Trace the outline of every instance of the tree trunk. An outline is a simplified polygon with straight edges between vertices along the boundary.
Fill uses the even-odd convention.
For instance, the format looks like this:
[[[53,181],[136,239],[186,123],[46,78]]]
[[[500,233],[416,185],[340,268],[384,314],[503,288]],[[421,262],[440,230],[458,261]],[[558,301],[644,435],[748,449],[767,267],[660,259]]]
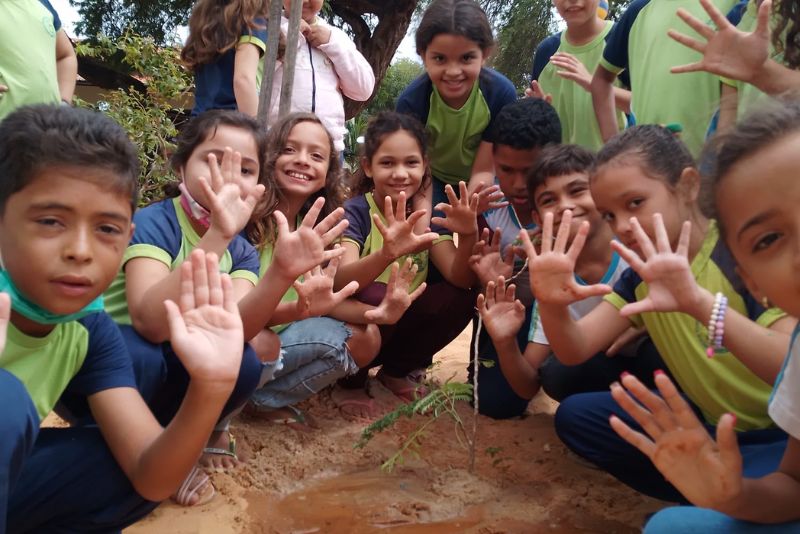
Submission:
[[[376,80],[374,94],[386,73],[389,65],[410,24],[418,0],[330,0],[331,12],[350,26],[353,32],[355,44],[373,68]],[[347,119],[351,118],[364,108],[368,102],[356,102],[345,98],[345,113]],[[373,33],[363,16],[367,14],[373,14],[379,19]]]

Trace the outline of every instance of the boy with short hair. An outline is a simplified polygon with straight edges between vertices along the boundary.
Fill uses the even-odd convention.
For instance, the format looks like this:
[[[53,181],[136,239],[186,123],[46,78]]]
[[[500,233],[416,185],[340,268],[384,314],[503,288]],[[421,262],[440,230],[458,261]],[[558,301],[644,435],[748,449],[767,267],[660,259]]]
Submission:
[[[526,90],[526,95],[547,99],[556,108],[562,125],[564,143],[577,144],[592,150],[597,150],[604,144],[594,111],[590,89],[592,74],[601,58],[606,39],[613,25],[611,21],[604,20],[608,10],[607,0],[586,0],[579,2],[568,0],[553,0],[556,10],[566,24],[566,29],[553,34],[540,43],[534,52],[531,87]],[[614,93],[619,130],[626,124],[623,112],[629,112],[631,92],[621,87],[614,87]],[[628,76],[624,74],[623,85],[629,85]]]
[[[3,260],[0,287],[0,339],[0,434],[0,532],[45,531],[116,531],[136,521],[176,491],[192,470],[236,381],[242,355],[243,331],[228,276],[219,274],[217,258],[197,250],[183,266],[180,305],[166,301],[172,343],[192,378],[180,411],[165,429],[160,426],[138,393],[131,362],[117,326],[103,310],[101,295],[116,275],[133,229],[131,221],[137,197],[138,161],[136,151],[123,130],[110,119],[98,113],[66,107],[40,105],[20,108],[0,123],[0,252]],[[39,428],[39,424],[65,393],[86,398],[97,427]],[[183,489],[189,500],[197,500],[199,486]]]
[[[529,286],[529,277],[520,260],[513,262],[513,247],[522,228],[533,232],[536,226],[526,187],[526,175],[535,164],[543,148],[561,141],[561,125],[555,109],[542,99],[520,99],[503,107],[487,137],[493,145],[493,156],[495,164],[495,185],[499,186],[506,205],[484,212],[479,218],[479,228],[483,229],[482,241],[477,244],[469,261],[483,286],[501,275],[508,277],[517,272],[515,280],[520,283],[519,297],[529,308],[533,301]],[[481,413],[495,417],[508,417],[523,413],[529,402],[514,393],[498,366],[479,366],[479,383],[481,390]],[[478,355],[483,360],[498,361],[498,356],[489,336],[483,332],[478,343]],[[469,375],[471,381],[473,368],[470,364]],[[527,340],[521,336],[520,344]],[[526,321],[531,320],[528,313]]]
[[[624,346],[638,336],[623,336],[608,350],[577,366],[564,366],[552,355],[534,303],[532,313],[526,311],[509,290],[504,276],[487,285],[486,296],[479,297],[478,307],[486,329],[491,337],[499,357],[498,366],[513,392],[527,404],[542,387],[549,396],[559,401],[574,393],[605,389],[625,370],[652,384],[652,372],[663,367],[660,357],[648,339],[640,341],[635,347]],[[543,148],[536,165],[527,175],[527,188],[535,222],[541,225],[546,214],[552,213],[556,229],[559,225],[566,209],[573,212],[569,241],[573,239],[584,219],[591,224],[584,248],[576,261],[576,274],[580,284],[614,283],[628,266],[609,246],[613,233],[595,207],[589,188],[589,174],[594,163],[594,155],[578,145],[560,145]],[[602,301],[602,297],[591,297],[573,304],[569,310],[576,318],[584,315]],[[633,352],[634,357],[612,356],[623,349]],[[526,341],[523,355],[519,337],[526,334]],[[523,328],[527,314],[532,316],[529,327]]]

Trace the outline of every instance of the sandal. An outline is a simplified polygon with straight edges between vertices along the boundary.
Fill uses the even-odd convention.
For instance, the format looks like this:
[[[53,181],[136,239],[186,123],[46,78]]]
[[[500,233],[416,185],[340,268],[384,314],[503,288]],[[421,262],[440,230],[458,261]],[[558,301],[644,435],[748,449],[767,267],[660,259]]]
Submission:
[[[391,377],[385,374],[382,369],[377,373],[376,377],[379,382],[396,396],[405,402],[412,402],[426,396],[430,392],[424,383],[426,372],[424,369],[418,369],[411,372],[402,378]],[[401,381],[407,385],[399,385]]]
[[[308,431],[319,428],[310,416],[292,405],[287,405],[276,409],[260,407],[251,401],[247,405],[245,412],[249,415],[272,424],[276,424],[285,425],[303,431]]]
[[[196,466],[194,466],[177,491],[172,497],[173,501],[182,506],[200,506],[208,503],[214,498],[216,491],[208,475],[201,469]],[[192,503],[193,497],[197,497],[197,501]]]
[[[236,453],[236,440],[234,436],[228,431],[228,448],[226,449],[215,447],[205,447],[203,450],[203,454],[213,454],[227,456],[232,458],[238,462],[238,457]]]

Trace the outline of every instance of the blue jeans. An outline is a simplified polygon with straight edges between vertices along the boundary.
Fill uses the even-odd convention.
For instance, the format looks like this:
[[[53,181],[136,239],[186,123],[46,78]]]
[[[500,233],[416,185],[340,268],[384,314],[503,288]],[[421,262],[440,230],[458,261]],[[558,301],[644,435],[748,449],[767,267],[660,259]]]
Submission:
[[[345,323],[328,317],[314,317],[292,323],[280,333],[283,367],[275,372],[273,378],[255,391],[251,400],[259,407],[273,409],[295,404],[312,396],[341,378],[357,372],[358,368],[350,353],[347,343],[352,333]]]
[[[689,506],[666,508],[658,512],[649,520],[644,529],[644,534],[667,534],[696,532],[706,534],[773,534],[796,533],[800,532],[800,521],[777,524],[759,524],[738,520],[716,511]]]
[[[636,422],[614,401],[609,391],[572,395],[561,403],[555,415],[555,429],[562,442],[575,453],[593,463],[627,485],[646,495],[666,501],[687,503],[686,499],[667,481],[644,454],[618,436],[609,423],[610,414],[614,414],[631,427],[643,432]],[[750,478],[761,477],[776,470],[782,458],[788,439],[787,434],[778,428],[743,431],[737,434],[739,447],[743,460],[743,476]],[[710,425],[705,425],[711,436],[716,435],[715,428]],[[702,419],[699,410],[695,409],[698,417]]]
[[[159,504],[147,501],[138,495],[112,455],[97,427],[39,429],[39,419],[30,397],[21,382],[9,372],[0,369],[0,511],[0,534],[29,532],[44,533],[99,532],[105,533],[117,532],[148,514]]]

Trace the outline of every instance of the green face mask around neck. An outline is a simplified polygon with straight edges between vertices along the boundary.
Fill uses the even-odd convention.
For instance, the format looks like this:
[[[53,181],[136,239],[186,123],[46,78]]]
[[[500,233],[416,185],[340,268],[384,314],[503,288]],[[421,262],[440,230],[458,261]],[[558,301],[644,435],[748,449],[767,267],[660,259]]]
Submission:
[[[31,320],[41,324],[56,324],[74,321],[93,313],[99,312],[104,310],[104,304],[102,295],[99,296],[82,309],[77,312],[65,315],[52,313],[31,301],[21,294],[16,287],[6,271],[2,270],[0,273],[0,292],[4,292],[10,295],[12,309],[18,313]]]

